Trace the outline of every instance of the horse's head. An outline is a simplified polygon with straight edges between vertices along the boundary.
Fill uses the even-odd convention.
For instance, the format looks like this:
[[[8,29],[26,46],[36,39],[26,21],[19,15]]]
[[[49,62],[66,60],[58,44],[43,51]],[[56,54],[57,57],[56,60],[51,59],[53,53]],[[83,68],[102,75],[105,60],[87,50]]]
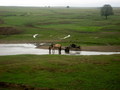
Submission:
[[[52,43],[51,42],[50,47],[53,47],[54,45],[54,43]]]
[[[70,47],[75,48],[76,48],[77,45],[75,44],[71,44]]]

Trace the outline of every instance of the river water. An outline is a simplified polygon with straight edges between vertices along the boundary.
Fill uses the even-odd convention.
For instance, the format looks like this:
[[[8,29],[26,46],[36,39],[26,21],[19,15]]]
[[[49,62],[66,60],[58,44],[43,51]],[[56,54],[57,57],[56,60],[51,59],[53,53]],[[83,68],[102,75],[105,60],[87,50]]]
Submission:
[[[49,50],[47,49],[41,49],[35,48],[37,47],[33,44],[0,44],[0,56],[9,55],[15,55],[28,54],[41,55],[45,55],[49,54]],[[66,54],[63,49],[61,53],[63,54],[61,55],[107,55],[116,54],[120,54],[120,52],[102,52],[88,51],[70,51],[70,54]],[[56,49],[55,54],[58,54],[58,52]]]

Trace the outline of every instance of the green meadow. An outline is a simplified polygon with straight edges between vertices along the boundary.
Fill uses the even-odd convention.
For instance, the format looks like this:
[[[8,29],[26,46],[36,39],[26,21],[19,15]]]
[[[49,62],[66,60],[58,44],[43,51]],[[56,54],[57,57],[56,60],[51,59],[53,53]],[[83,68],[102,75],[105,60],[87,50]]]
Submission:
[[[114,16],[109,16],[107,20],[100,15],[100,8],[51,8],[29,7],[0,7],[0,43],[20,43],[49,42],[60,43],[64,46],[70,45],[72,42],[78,45],[87,46],[108,46],[106,45],[119,46],[120,44],[120,8],[113,8],[114,12]],[[0,90],[32,90],[34,89],[29,89],[22,85],[24,85],[37,89],[34,90],[120,90],[120,54],[117,55],[99,55],[94,56],[94,55],[90,56],[78,55],[80,56],[72,55],[18,55],[4,56],[0,56]],[[71,35],[71,37],[66,39],[61,39],[68,35]],[[33,38],[34,33],[39,35],[35,38]],[[2,87],[3,83],[6,83],[6,86]],[[21,87],[19,86],[17,85],[21,85]]]
[[[0,43],[9,42],[53,42],[57,43],[58,42],[63,44],[64,45],[68,45],[71,43],[75,43],[81,45],[120,45],[120,36],[119,38],[120,32],[120,8],[113,8],[114,10],[114,15],[108,17],[108,20],[105,20],[105,17],[102,17],[100,14],[100,8],[49,8],[21,7],[0,7],[0,27],[12,27],[14,28],[22,31],[23,32],[19,34],[9,35],[0,35]],[[60,39],[68,35],[71,35],[71,37],[66,39]],[[40,34],[36,37],[38,38],[33,38],[34,33],[35,34]]]
[[[13,56],[0,56],[0,82],[4,82],[11,83],[15,84],[28,85],[32,87],[46,88],[48,89],[34,89],[37,90],[119,90],[120,88],[120,62],[120,55],[110,55],[90,56],[73,56],[55,55],[17,55]],[[9,90],[14,90],[14,89],[14,87],[12,87],[13,89],[10,89],[11,87],[5,87]],[[20,87],[18,87],[15,90],[19,90]],[[26,89],[29,90],[34,90],[32,89]]]

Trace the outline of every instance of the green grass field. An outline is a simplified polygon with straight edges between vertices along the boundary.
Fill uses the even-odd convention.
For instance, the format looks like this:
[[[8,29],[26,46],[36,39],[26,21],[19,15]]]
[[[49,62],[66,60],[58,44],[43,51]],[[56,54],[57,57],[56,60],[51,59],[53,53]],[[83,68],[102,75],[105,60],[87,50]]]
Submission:
[[[4,35],[0,35],[0,41],[1,43],[6,42],[58,42],[63,44],[64,45],[68,45],[71,43],[75,43],[81,45],[120,45],[120,36],[119,38],[120,32],[120,11],[119,13],[120,8],[114,8],[114,15],[108,17],[108,20],[105,20],[105,17],[102,17],[100,14],[100,8],[68,8],[70,9],[64,8],[42,8],[22,7],[0,7],[0,23],[1,21],[0,27],[13,27],[15,28],[23,31],[23,33],[14,35],[7,35],[9,36]],[[71,35],[71,37],[67,39],[63,40],[60,39],[68,35]],[[37,33],[38,34],[40,35],[36,38],[33,38],[32,36]]]
[[[108,20],[104,20],[106,19],[100,15],[100,8],[52,8],[18,7],[0,7],[0,28],[11,27],[17,30],[23,31],[19,34],[9,35],[4,35],[0,34],[0,43],[24,43],[29,42],[27,43],[36,42],[51,42],[60,43],[64,46],[73,43],[80,45],[86,46],[95,45],[95,46],[102,45],[111,45],[120,46],[120,8],[114,8],[114,15],[108,17]],[[36,87],[59,90],[120,90],[120,55],[110,55],[88,56],[76,56],[54,55],[14,55],[12,56],[0,56],[0,89],[5,90],[17,90],[15,89],[11,89],[8,87],[5,88],[1,87],[1,82],[8,83],[18,84],[23,85],[27,85],[32,87]],[[71,37],[64,40],[60,39],[68,35],[71,35]],[[33,38],[33,34],[39,34],[37,38]]]
[[[120,55],[111,55],[91,56],[75,56],[47,55],[16,55],[14,56],[0,56],[0,82],[4,82],[11,83],[20,84],[29,85],[33,87],[47,88],[49,89],[68,90],[119,90],[120,88],[120,63]]]

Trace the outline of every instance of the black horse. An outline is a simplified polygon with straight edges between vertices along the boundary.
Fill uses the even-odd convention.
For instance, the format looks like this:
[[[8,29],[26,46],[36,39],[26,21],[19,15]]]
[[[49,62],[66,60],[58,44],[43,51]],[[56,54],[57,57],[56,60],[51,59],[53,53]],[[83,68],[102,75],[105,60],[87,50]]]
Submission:
[[[65,47],[65,53],[68,53],[68,55],[70,51],[70,47]]]
[[[77,51],[81,51],[81,47],[76,45],[77,44],[71,44],[67,47],[65,47],[65,53],[69,53],[71,48],[72,51],[73,50]]]
[[[68,47],[72,48],[76,48],[81,49],[81,47],[76,45],[77,44],[72,44]]]

